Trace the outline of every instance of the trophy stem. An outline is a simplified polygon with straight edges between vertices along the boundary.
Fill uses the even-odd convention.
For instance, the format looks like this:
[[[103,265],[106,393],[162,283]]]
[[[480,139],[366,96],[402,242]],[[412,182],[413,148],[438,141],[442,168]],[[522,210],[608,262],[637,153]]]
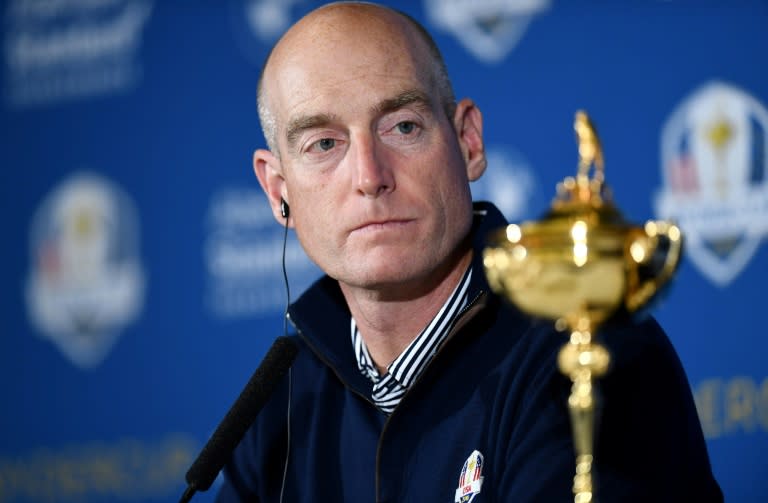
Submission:
[[[573,488],[575,503],[589,503],[593,501],[593,490],[592,469],[595,425],[598,413],[597,406],[598,399],[595,380],[605,374],[609,365],[610,357],[606,348],[598,343],[593,343],[590,330],[574,330],[569,341],[561,350],[558,356],[558,364],[560,371],[571,379],[573,383],[568,401],[574,440],[574,448],[576,456],[576,471]]]

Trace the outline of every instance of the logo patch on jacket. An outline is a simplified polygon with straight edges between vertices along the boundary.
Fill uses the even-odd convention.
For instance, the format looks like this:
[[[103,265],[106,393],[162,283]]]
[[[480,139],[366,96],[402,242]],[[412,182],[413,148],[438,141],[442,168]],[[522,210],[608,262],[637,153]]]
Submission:
[[[474,450],[465,462],[462,468],[459,480],[459,485],[455,493],[455,503],[468,503],[472,501],[476,495],[480,493],[483,481],[482,471],[484,458],[480,451]]]

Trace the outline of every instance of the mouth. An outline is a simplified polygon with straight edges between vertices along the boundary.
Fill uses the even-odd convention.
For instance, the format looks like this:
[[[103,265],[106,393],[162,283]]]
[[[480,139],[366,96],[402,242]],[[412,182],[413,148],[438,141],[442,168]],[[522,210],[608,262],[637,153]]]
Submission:
[[[368,221],[352,229],[352,233],[366,233],[371,232],[394,231],[404,228],[414,221],[411,219],[387,219],[389,220],[373,221]]]

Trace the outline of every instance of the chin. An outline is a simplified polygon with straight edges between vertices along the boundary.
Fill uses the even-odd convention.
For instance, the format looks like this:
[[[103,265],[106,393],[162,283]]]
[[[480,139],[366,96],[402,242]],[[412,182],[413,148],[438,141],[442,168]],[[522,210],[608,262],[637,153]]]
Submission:
[[[395,293],[402,290],[413,292],[418,290],[426,284],[426,280],[432,271],[421,264],[410,263],[400,260],[390,260],[378,267],[370,267],[370,262],[364,270],[350,272],[344,277],[336,278],[341,282],[353,287],[375,291]],[[406,263],[409,267],[403,267]]]

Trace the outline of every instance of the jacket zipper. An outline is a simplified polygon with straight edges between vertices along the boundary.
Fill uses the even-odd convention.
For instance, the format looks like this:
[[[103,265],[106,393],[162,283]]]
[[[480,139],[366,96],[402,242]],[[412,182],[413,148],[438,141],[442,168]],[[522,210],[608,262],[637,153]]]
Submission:
[[[446,338],[440,346],[421,374],[411,385],[400,400],[399,404],[405,399],[417,383],[421,380],[430,366],[433,366],[434,362],[456,333],[460,331],[464,324],[458,327],[458,322],[469,310],[474,308],[478,300],[482,297],[485,292],[481,289],[476,295],[456,316],[456,323]],[[396,413],[399,403],[393,412],[388,416],[382,428],[377,445],[375,483],[375,490],[376,492],[375,501],[379,503],[380,467],[381,441],[384,437],[392,416]]]

